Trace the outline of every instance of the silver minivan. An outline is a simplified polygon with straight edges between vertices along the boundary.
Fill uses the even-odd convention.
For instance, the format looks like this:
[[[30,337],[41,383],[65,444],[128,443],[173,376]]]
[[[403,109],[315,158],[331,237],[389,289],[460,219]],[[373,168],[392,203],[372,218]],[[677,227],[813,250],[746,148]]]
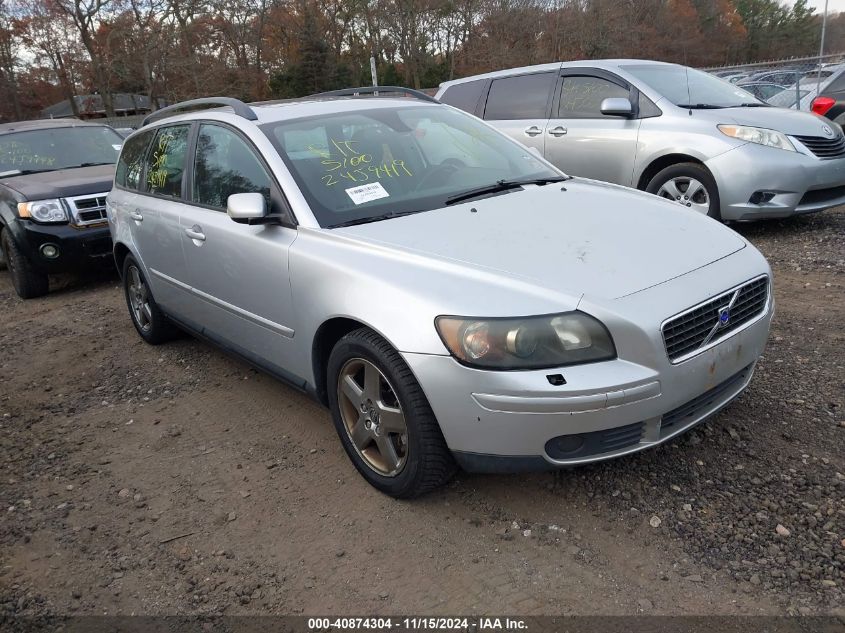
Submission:
[[[814,114],[771,107],[743,89],[704,72],[674,64],[637,60],[605,60],[555,63],[501,71],[443,83],[435,98],[474,114],[537,151],[568,174],[615,183],[654,193],[719,220],[752,220],[819,211],[845,203],[845,137],[840,126]]]

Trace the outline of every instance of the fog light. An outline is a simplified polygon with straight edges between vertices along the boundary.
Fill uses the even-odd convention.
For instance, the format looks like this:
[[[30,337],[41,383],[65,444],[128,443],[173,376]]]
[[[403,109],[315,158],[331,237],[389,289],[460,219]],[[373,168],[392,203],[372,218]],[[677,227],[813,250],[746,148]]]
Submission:
[[[551,441],[547,447],[547,451],[554,457],[559,457],[579,451],[583,447],[585,440],[582,434],[571,434],[557,437]]]
[[[761,191],[755,191],[752,195],[748,201],[752,204],[756,204],[756,205],[768,203],[774,198],[776,194],[775,192]]]
[[[56,259],[59,255],[59,250],[57,246],[53,244],[44,244],[40,247],[40,251],[43,256],[48,259]]]

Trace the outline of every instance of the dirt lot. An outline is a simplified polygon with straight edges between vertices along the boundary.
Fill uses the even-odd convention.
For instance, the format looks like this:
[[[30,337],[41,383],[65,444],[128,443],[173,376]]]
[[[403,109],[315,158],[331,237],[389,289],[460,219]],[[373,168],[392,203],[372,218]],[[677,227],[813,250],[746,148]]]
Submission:
[[[504,613],[515,614],[803,614],[831,612],[845,604],[845,291],[845,210],[816,216],[738,228],[767,255],[774,269],[777,311],[769,346],[750,389],[726,411],[674,443],[608,464],[559,473],[524,476],[459,476],[445,489],[414,502],[397,502],[374,491],[352,470],[322,406],[190,337],[155,349],[142,343],[132,327],[115,277],[70,281],[44,299],[23,303],[14,295],[6,272],[0,279],[0,615],[57,613],[118,614],[299,614]]]

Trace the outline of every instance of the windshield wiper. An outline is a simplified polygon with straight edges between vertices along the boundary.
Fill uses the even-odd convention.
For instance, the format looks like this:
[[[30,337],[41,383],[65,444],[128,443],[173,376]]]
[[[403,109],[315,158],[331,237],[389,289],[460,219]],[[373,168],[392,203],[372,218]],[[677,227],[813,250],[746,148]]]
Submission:
[[[699,103],[697,104],[679,104],[678,107],[686,109],[722,109],[730,106],[717,105],[715,104]]]
[[[484,186],[453,195],[447,198],[445,204],[451,205],[480,196],[518,189],[524,185],[534,184],[543,186],[550,183],[566,181],[572,178],[569,176],[551,176],[551,177],[527,179],[516,179],[510,180],[502,179],[493,184]]]
[[[96,166],[112,165],[115,163],[109,162],[87,162],[68,168],[78,168]]]
[[[750,102],[746,103],[742,103],[735,107],[747,107],[751,108],[758,107],[771,107],[771,104],[763,103],[759,103]]]
[[[383,214],[353,219],[329,226],[328,228],[338,228],[352,226],[385,220],[408,215],[419,213],[425,210],[411,210],[413,211],[395,212],[388,212]]]

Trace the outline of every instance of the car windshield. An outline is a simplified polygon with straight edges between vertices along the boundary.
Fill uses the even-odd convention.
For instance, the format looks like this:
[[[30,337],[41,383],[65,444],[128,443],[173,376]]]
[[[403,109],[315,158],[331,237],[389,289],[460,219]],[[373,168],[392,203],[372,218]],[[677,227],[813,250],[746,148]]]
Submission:
[[[104,126],[78,126],[15,132],[0,136],[0,178],[25,173],[52,171],[96,164],[114,164],[117,160],[123,139],[111,128]]]
[[[683,66],[655,64],[622,66],[625,70],[646,84],[674,104],[683,107],[709,107],[720,108],[744,106],[749,104],[762,105],[765,104],[750,93],[735,85],[707,73]]]
[[[264,124],[262,128],[285,161],[321,226],[328,227],[444,207],[449,199],[471,190],[492,185],[504,180],[558,179],[560,175],[527,149],[469,115],[445,106],[411,106],[407,107],[382,107]]]

